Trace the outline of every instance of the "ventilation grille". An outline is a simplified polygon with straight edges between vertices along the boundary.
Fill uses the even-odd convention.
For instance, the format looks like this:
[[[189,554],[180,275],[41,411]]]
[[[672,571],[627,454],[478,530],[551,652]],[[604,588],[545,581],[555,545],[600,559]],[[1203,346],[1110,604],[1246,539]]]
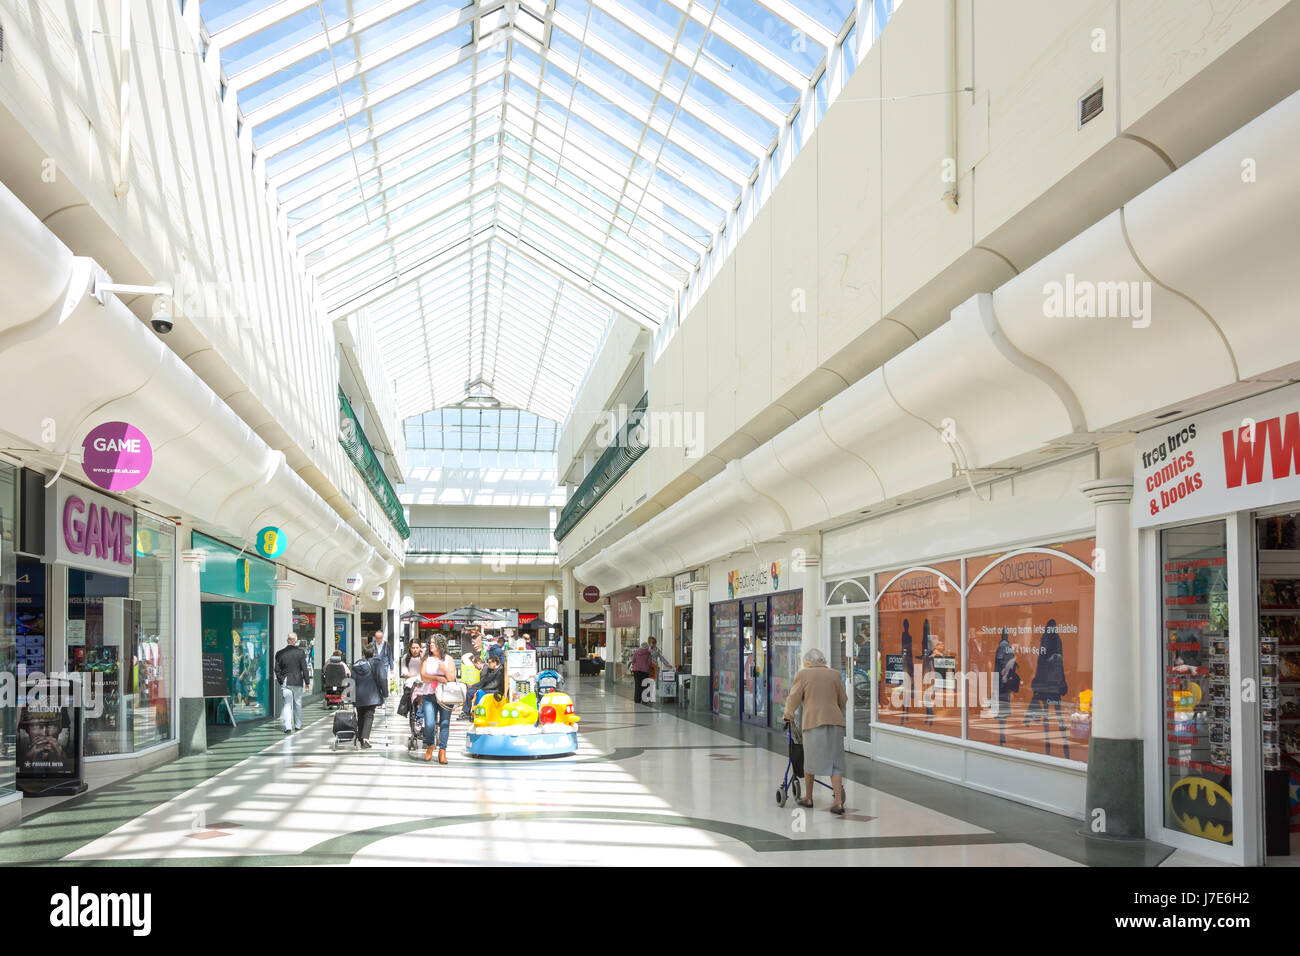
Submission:
[[[4,29],[2,25],[0,25],[0,62],[3,62],[4,54]]]
[[[1099,87],[1094,91],[1088,94],[1079,101],[1079,116],[1078,125],[1081,127],[1093,119],[1103,111],[1103,88]]]

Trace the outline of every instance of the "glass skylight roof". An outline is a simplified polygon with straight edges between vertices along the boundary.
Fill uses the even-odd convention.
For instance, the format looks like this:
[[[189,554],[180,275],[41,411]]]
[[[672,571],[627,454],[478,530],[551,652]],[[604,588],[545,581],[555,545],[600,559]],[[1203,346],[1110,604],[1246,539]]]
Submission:
[[[409,0],[201,0],[200,14],[298,249],[328,312],[335,317],[364,309],[375,324],[402,417],[458,402],[477,382],[505,403],[562,422],[605,328],[617,311],[653,329],[664,322],[808,92],[820,77],[853,15],[854,0]]]

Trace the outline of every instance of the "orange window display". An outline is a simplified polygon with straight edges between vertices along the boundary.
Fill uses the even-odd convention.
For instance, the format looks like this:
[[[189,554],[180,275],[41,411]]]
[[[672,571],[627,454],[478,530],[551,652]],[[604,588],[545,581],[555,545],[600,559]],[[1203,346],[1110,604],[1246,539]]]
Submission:
[[[968,560],[966,698],[968,740],[1086,763],[1091,729],[1094,579],[1091,569],[1095,540],[1090,538],[1010,555],[992,555]]]
[[[877,720],[882,723],[958,737],[961,733],[958,676],[960,668],[960,624],[961,620],[960,563],[955,561],[917,569],[881,572],[877,579],[882,588],[877,606],[878,626],[878,695]]]

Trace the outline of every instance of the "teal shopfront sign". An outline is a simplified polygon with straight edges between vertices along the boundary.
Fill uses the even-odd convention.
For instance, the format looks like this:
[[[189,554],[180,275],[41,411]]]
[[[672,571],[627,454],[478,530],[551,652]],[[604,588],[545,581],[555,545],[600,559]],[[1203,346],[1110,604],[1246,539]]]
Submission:
[[[236,600],[268,605],[275,605],[276,568],[273,563],[260,558],[250,551],[244,551],[194,531],[191,548],[205,550],[207,554],[200,576],[200,590],[207,595],[228,597]]]

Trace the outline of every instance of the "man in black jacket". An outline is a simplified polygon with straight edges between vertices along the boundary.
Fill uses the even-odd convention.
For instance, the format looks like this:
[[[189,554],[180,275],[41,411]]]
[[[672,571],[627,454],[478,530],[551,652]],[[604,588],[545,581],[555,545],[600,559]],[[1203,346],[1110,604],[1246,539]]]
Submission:
[[[297,634],[290,633],[287,638],[287,646],[277,653],[274,660],[275,678],[281,689],[282,701],[282,714],[285,735],[302,728],[302,700],[305,686],[309,679],[309,673],[306,655],[302,648],[297,645]]]

